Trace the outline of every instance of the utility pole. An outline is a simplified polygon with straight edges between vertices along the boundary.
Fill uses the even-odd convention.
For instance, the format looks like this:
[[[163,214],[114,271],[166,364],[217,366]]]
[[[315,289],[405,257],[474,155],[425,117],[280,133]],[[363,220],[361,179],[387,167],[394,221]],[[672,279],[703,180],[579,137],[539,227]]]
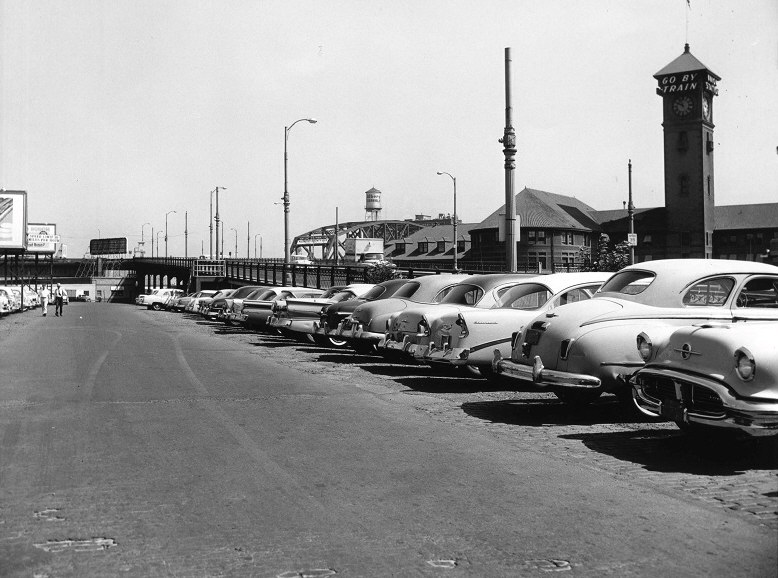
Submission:
[[[634,239],[634,207],[632,193],[632,168],[631,159],[629,159],[628,166],[628,209],[629,227],[630,239]],[[630,243],[630,264],[635,264],[635,247],[633,243]]]
[[[514,184],[515,159],[516,151],[515,132],[512,122],[511,75],[511,54],[510,47],[505,47],[505,125],[503,138],[498,141],[503,144],[505,176],[505,233],[506,267],[507,272],[516,272],[516,235],[515,226],[516,218]]]
[[[215,190],[216,194],[216,203],[215,226],[216,235],[217,255],[217,259],[223,258],[223,230],[222,233],[222,240],[221,253],[222,257],[219,256],[219,225],[220,221],[219,210],[219,189],[226,190],[226,188],[224,187],[217,186]]]
[[[248,221],[247,224],[247,253],[246,251],[247,258],[250,258],[250,238],[251,240],[250,233],[250,221]]]
[[[188,211],[185,211],[185,258],[188,258]]]

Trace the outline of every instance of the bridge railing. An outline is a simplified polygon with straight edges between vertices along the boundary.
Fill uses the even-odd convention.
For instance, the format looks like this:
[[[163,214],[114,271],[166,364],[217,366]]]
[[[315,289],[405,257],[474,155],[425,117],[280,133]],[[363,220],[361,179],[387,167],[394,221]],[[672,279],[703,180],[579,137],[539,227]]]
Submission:
[[[220,260],[175,258],[169,257],[152,259],[145,258],[136,260],[162,267],[177,268],[187,268],[194,277],[210,277],[219,278],[229,283],[282,286],[286,285],[310,287],[325,289],[335,285],[344,285],[368,282],[368,267],[363,265],[342,265],[324,264],[302,265],[284,264],[280,259],[230,259]],[[519,264],[518,271],[526,273],[574,272],[580,270],[580,263],[556,263],[553,268],[547,269],[539,267],[537,263]],[[412,278],[430,274],[451,273],[448,267],[435,268],[426,267],[422,268],[396,267],[397,274],[406,278]],[[459,272],[470,274],[501,272],[499,267],[480,267],[476,269],[464,269]]]

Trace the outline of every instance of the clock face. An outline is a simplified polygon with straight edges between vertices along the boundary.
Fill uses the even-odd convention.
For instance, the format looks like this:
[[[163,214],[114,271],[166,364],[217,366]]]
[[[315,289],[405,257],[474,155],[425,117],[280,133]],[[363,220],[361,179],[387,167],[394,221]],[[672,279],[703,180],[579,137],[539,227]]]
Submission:
[[[706,120],[710,120],[711,114],[710,99],[706,97],[704,97],[702,103],[702,110],[703,116]]]
[[[672,105],[672,109],[675,114],[680,117],[686,117],[692,112],[693,108],[693,99],[689,96],[679,96],[673,101]]]

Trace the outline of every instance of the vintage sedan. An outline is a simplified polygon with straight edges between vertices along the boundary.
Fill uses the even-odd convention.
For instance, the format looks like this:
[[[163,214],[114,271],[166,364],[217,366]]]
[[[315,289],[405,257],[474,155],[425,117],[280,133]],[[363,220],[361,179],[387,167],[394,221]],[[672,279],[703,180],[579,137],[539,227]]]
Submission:
[[[637,338],[637,349],[647,364],[632,376],[633,399],[637,408],[648,416],[664,418],[674,422],[683,430],[695,433],[704,433],[715,431],[762,436],[778,435],[778,322],[768,321],[728,324],[708,323],[678,328],[661,348],[655,348],[649,336],[642,332]]]
[[[276,302],[273,307],[273,314],[269,320],[268,325],[278,330],[284,335],[313,342],[314,323],[319,319],[322,308],[327,305],[359,297],[361,297],[376,285],[359,283],[342,286],[331,287],[319,297],[313,298],[292,298]]]
[[[469,275],[457,274],[438,274],[424,276],[410,280],[397,291],[392,297],[358,305],[352,314],[341,322],[338,328],[338,335],[348,343],[350,347],[359,353],[367,354],[376,353],[378,345],[385,337],[386,325],[390,316],[410,306],[440,302],[452,288],[469,277]]]
[[[465,308],[491,309],[498,304],[503,293],[523,280],[534,278],[535,274],[494,274],[474,275],[455,286],[439,303],[419,305],[407,308],[391,316],[387,323],[386,335],[382,345],[387,355],[404,354],[407,358],[414,359],[418,350],[420,358],[427,351],[430,340],[430,323],[444,315],[456,314]]]
[[[208,307],[208,311],[207,316],[212,319],[227,322],[227,313],[231,308],[235,300],[241,301],[245,297],[258,290],[264,287],[256,286],[245,286],[235,289],[230,293],[222,293],[217,297],[212,300]]]
[[[212,302],[230,297],[229,296],[236,290],[231,288],[226,288],[218,291],[211,296],[201,297],[198,301],[196,312],[205,318],[216,317],[216,310],[211,314],[210,310]]]
[[[257,329],[262,330],[266,328],[268,321],[272,314],[273,306],[276,302],[284,301],[290,298],[316,298],[323,294],[325,290],[305,287],[265,287],[244,298],[241,303],[236,303],[229,314],[229,318],[232,323],[239,323],[250,329]]]
[[[5,289],[0,287],[0,317],[10,314],[12,310],[11,303],[10,295]]]
[[[199,312],[200,308],[201,301],[211,298],[219,292],[216,290],[200,290],[184,307],[184,311],[188,313],[195,313]]]
[[[321,345],[340,347],[347,343],[339,334],[339,327],[342,321],[351,315],[356,308],[363,303],[386,299],[393,296],[405,285],[411,281],[407,279],[392,279],[380,283],[361,297],[328,305],[322,309],[319,321],[314,323],[314,341]]]
[[[701,322],[731,323],[752,320],[778,319],[778,267],[762,263],[730,260],[695,259],[672,259],[645,262],[627,267],[616,273],[602,286],[592,299],[547,312],[534,318],[514,340],[510,359],[504,358],[498,349],[494,354],[493,369],[496,373],[515,379],[516,388],[548,388],[564,401],[581,404],[592,401],[605,391],[615,393],[632,406],[629,376],[645,364],[634,346],[635,335],[641,332],[651,333],[658,345],[678,327]]]
[[[525,324],[542,312],[549,311],[566,304],[590,299],[611,273],[559,273],[545,275],[523,280],[501,292],[493,309],[465,308],[458,311],[450,311],[431,319],[425,317],[425,325],[429,327],[430,338],[428,348],[416,350],[417,357],[431,364],[477,367],[486,378],[492,378],[491,367],[495,347],[504,356],[510,356],[512,337],[522,330]]]

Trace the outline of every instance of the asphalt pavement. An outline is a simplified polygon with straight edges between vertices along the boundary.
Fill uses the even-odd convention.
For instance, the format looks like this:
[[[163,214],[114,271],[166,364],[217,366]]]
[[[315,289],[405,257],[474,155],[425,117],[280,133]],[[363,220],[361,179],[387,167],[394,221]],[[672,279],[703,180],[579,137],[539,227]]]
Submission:
[[[30,312],[0,320],[0,576],[261,576],[289,578],[303,576],[547,576],[551,571],[573,576],[778,576],[777,479],[775,445],[745,446],[742,454],[721,465],[705,450],[679,458],[679,436],[668,424],[617,424],[607,399],[583,419],[568,419],[563,432],[556,428],[569,410],[541,395],[522,399],[495,393],[480,394],[478,385],[335,350],[324,350],[204,321],[192,316],[106,303],[70,303],[61,318]],[[758,497],[754,511],[722,505],[711,488],[734,483],[745,475],[751,485],[732,492]],[[673,453],[670,459],[644,452],[658,443]],[[697,493],[689,489],[687,474],[706,481]]]

